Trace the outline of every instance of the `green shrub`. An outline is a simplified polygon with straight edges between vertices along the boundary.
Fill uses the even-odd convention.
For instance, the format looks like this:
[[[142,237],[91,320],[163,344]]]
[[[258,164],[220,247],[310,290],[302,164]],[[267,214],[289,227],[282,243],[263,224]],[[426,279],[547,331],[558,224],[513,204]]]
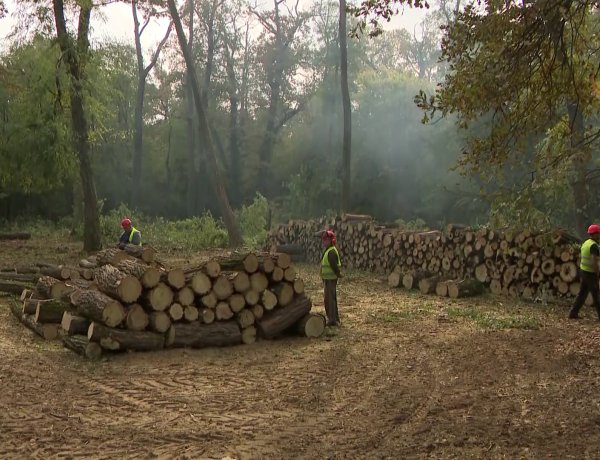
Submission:
[[[247,206],[243,206],[239,213],[239,221],[245,245],[254,248],[258,248],[264,245],[267,235],[267,224],[269,209],[269,204],[266,198],[259,193],[257,193],[252,203]]]

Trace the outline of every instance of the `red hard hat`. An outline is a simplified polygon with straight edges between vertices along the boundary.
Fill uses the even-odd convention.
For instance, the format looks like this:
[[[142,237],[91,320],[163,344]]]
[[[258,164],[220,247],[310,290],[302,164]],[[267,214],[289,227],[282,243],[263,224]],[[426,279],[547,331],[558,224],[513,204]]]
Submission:
[[[593,234],[600,233],[600,225],[594,224],[593,224],[588,227],[587,233],[591,235]]]
[[[130,219],[129,218],[125,218],[121,220],[121,225],[124,229],[127,228],[131,227],[132,223]]]
[[[333,245],[334,244],[335,246],[336,242],[336,236],[334,232],[335,231],[329,230],[325,230],[322,235],[322,239],[325,240],[330,239]]]

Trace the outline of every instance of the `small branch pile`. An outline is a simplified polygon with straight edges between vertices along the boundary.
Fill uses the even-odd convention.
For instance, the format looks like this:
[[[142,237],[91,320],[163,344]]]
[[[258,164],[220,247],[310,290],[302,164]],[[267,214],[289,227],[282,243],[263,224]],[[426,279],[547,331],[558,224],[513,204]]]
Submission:
[[[369,216],[348,214],[340,218],[307,221],[292,221],[273,230],[269,238],[270,247],[301,246],[310,261],[318,262],[322,254],[320,235],[325,228],[336,230],[338,244],[345,267],[388,274],[389,286],[403,286],[409,289],[419,286],[422,292],[459,297],[481,293],[483,284],[493,293],[528,299],[572,298],[580,290],[577,276],[578,240],[560,230],[542,233],[534,233],[528,230],[480,228],[476,230],[461,225],[450,225],[443,231],[406,231],[392,225],[379,225]]]
[[[168,347],[190,347],[194,348],[254,343],[258,337],[272,339],[290,330],[308,337],[318,337],[323,333],[325,322],[323,316],[310,313],[312,303],[304,293],[304,284],[287,254],[251,253],[213,259],[198,267],[165,269],[157,264],[147,263],[141,259],[142,253],[135,253],[112,248],[100,251],[96,256],[80,261],[80,269],[57,266],[29,275],[28,283],[21,292],[22,305],[12,304],[13,312],[22,323],[46,339],[61,339],[67,347],[91,359],[97,359],[106,351],[134,350],[138,351],[157,350]],[[72,275],[91,270],[90,280]]]

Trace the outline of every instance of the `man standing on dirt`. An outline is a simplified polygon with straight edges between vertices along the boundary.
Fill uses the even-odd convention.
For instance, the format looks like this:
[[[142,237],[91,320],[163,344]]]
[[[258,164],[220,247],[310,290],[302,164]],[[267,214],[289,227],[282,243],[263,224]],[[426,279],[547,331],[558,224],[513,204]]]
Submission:
[[[138,246],[141,246],[141,234],[136,228],[132,226],[132,222],[129,218],[125,218],[121,221],[121,225],[124,230],[120,237],[118,245],[119,249],[124,249],[126,245],[131,244]]]
[[[322,235],[322,241],[325,248],[321,261],[321,277],[324,282],[324,302],[328,326],[339,326],[340,322],[337,303],[337,282],[339,278],[342,278],[341,267],[342,266],[340,256],[336,246],[336,238],[335,233],[331,230],[325,230]]]
[[[589,225],[588,232],[589,238],[581,245],[580,266],[580,289],[577,297],[569,315],[569,319],[578,319],[579,310],[583,305],[589,293],[591,293],[594,307],[595,307],[600,321],[600,299],[599,276],[600,249],[598,242],[600,239],[600,226],[595,224]]]

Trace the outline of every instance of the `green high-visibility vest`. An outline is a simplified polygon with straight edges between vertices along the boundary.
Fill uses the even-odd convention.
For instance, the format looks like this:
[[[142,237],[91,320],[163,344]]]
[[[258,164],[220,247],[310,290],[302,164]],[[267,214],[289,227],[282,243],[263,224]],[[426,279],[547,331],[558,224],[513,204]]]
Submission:
[[[136,233],[140,234],[140,242],[139,246],[142,246],[141,239],[141,233],[134,227],[133,226],[129,236],[129,243],[131,244],[133,240],[134,233]]]
[[[333,280],[338,278],[336,274],[330,265],[328,256],[331,251],[335,251],[337,258],[337,266],[340,270],[342,266],[339,253],[336,247],[333,245],[326,249],[323,255],[321,263],[321,278],[324,280]]]
[[[587,239],[581,247],[580,268],[583,271],[595,273],[595,269],[593,265],[592,260],[591,247],[598,242],[592,239]]]

